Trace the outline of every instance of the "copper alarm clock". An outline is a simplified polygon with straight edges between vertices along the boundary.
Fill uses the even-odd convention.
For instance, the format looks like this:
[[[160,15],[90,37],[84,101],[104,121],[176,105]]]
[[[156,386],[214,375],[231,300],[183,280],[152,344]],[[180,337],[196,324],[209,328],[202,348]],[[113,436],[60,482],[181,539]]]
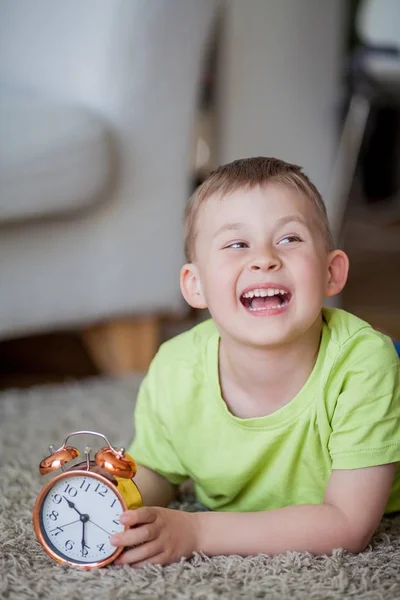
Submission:
[[[114,448],[103,434],[92,431],[76,431],[68,435],[59,449],[50,448],[51,454],[41,461],[39,469],[42,476],[61,468],[62,472],[49,481],[41,490],[36,500],[33,511],[33,522],[36,535],[47,554],[57,562],[72,565],[86,570],[111,564],[124,548],[112,546],[109,541],[111,535],[121,532],[128,528],[120,523],[119,518],[122,512],[142,506],[142,499],[139,491],[133,480],[136,470],[134,459],[121,448]],[[67,445],[69,437],[86,434],[102,437],[108,445],[100,449],[91,461],[91,448],[87,446],[85,450],[86,460],[66,470],[65,465],[80,455],[78,449]]]

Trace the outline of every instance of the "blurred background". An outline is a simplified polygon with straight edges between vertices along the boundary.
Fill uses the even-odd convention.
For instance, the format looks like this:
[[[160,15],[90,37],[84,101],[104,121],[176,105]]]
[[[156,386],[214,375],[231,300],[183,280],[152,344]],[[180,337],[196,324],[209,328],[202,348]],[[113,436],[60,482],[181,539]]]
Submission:
[[[161,342],[191,326],[206,315],[193,313],[185,304],[179,291],[179,271],[183,262],[182,217],[184,204],[195,188],[215,166],[244,156],[275,156],[302,166],[323,194],[337,243],[349,253],[351,264],[350,279],[338,305],[358,315],[396,339],[400,339],[400,6],[399,0],[102,0],[0,0],[0,388],[22,386],[98,375],[117,376],[145,370]]]

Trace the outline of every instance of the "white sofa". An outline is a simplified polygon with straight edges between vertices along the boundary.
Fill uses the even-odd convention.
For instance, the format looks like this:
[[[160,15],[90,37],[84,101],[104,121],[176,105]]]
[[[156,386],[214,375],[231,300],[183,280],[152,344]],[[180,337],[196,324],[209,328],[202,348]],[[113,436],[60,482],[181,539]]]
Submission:
[[[116,372],[128,370],[136,363],[128,358],[133,336],[151,357],[154,342],[134,325],[101,326],[122,316],[176,313],[186,310],[177,284],[182,257],[181,213],[189,191],[189,159],[197,89],[205,48],[219,4],[224,8],[217,83],[216,162],[221,163],[248,155],[275,155],[302,165],[324,193],[332,221],[338,213],[338,178],[332,168],[336,147],[345,15],[345,0],[150,0],[0,0],[0,112],[1,143],[0,200],[0,339],[38,331],[96,323],[84,337],[92,350],[109,352],[98,359]],[[128,357],[124,365],[113,357]]]
[[[181,216],[190,188],[190,156],[196,101],[204,55],[217,7],[217,0],[34,0],[0,0],[0,340],[29,333],[85,325],[126,315],[174,314],[185,310],[178,283],[182,254]]]

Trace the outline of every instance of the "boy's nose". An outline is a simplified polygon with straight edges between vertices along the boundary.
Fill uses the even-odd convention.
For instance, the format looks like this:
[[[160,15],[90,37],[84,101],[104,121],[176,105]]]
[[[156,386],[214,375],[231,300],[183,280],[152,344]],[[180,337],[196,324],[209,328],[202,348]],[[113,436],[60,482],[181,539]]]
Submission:
[[[281,267],[281,263],[277,256],[268,256],[260,257],[256,258],[251,261],[248,266],[250,271],[276,271]]]

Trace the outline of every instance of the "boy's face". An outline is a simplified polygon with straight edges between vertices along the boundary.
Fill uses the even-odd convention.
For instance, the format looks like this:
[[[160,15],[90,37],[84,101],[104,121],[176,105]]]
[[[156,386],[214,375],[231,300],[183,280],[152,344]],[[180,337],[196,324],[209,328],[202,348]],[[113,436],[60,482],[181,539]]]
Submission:
[[[239,341],[253,345],[274,346],[292,342],[302,336],[319,320],[324,295],[332,295],[340,290],[332,287],[331,280],[333,276],[332,261],[342,261],[342,267],[347,267],[347,256],[338,251],[328,254],[317,219],[316,210],[311,200],[286,187],[270,184],[249,190],[239,190],[224,199],[212,197],[200,208],[197,220],[196,261],[182,269],[182,290],[189,303],[200,308],[207,306],[221,332]],[[347,273],[346,268],[341,281],[339,287],[343,287]]]

